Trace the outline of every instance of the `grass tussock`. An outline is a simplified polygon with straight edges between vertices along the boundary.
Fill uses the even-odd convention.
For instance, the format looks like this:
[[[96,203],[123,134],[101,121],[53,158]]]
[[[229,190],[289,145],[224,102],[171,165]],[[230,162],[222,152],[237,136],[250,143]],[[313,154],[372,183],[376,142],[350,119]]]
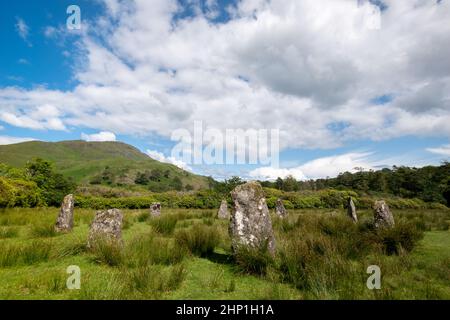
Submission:
[[[220,243],[220,236],[215,227],[208,226],[200,224],[195,224],[192,228],[179,230],[175,235],[175,240],[178,245],[185,248],[194,255],[204,257],[211,254],[214,250],[216,246]]]
[[[119,266],[123,263],[124,259],[123,247],[121,243],[109,239],[98,237],[95,242],[89,250],[93,257],[93,259],[96,263],[103,264],[113,267]]]
[[[33,238],[47,238],[56,236],[57,234],[54,223],[40,223],[38,224],[32,225],[30,229],[30,236]]]
[[[181,263],[186,255],[186,249],[177,245],[173,239],[160,238],[153,233],[147,233],[134,237],[127,246],[125,252],[125,259],[128,266],[134,267],[145,266],[149,264],[171,265]]]
[[[174,231],[177,223],[177,216],[175,215],[165,214],[167,215],[162,215],[158,217],[153,217],[149,220],[149,224],[152,226],[155,231],[163,235],[167,236],[173,234]]]
[[[52,243],[43,241],[35,241],[25,244],[10,244],[0,243],[0,267],[11,267],[21,265],[31,265],[42,262],[48,261],[50,257],[52,248]]]
[[[125,269],[121,272],[125,283],[125,288],[128,297],[139,296],[148,298],[159,299],[165,293],[178,289],[186,276],[186,268],[182,263],[168,268],[163,268],[160,266],[148,265],[135,268]]]

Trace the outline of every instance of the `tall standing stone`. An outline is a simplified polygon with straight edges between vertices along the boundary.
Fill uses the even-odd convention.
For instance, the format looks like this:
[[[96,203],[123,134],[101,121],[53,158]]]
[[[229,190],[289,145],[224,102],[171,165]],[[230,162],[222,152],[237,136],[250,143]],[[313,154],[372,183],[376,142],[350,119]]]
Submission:
[[[226,200],[222,200],[218,213],[218,218],[221,219],[225,219],[223,220],[229,219],[228,204]]]
[[[376,228],[388,227],[389,228],[394,226],[395,225],[394,218],[388,206],[385,201],[381,200],[382,201],[376,201],[374,207],[374,223]]]
[[[257,182],[249,182],[245,184],[237,186],[231,193],[233,201],[233,205],[229,231],[232,241],[233,253],[237,253],[241,247],[260,250],[268,249],[271,254],[275,254],[275,241],[269,212],[261,185]]]
[[[349,217],[353,220],[353,222],[357,223],[358,221],[358,219],[356,211],[356,207],[353,201],[352,197],[350,197],[348,198],[347,209],[347,213]]]
[[[161,215],[161,204],[159,203],[153,203],[150,208],[150,212],[151,216],[156,217]]]
[[[287,216],[287,212],[285,208],[282,200],[281,199],[277,199],[276,204],[276,213],[279,217],[284,218]]]
[[[117,209],[112,209],[104,211],[98,211],[90,228],[88,239],[88,248],[92,248],[95,244],[96,241],[103,241],[114,242],[121,245],[122,243],[122,227],[123,215],[121,211]]]
[[[69,232],[72,230],[73,226],[74,201],[74,197],[72,194],[68,194],[70,195],[65,196],[62,202],[58,217],[56,222],[55,229],[58,232]]]

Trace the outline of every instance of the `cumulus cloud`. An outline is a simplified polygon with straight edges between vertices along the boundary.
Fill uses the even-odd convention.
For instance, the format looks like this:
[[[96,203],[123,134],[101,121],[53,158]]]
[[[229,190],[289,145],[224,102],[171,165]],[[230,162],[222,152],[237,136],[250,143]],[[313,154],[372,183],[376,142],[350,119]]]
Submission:
[[[114,133],[110,132],[103,131],[95,134],[88,134],[82,133],[81,135],[81,139],[90,142],[99,142],[112,141],[116,141],[116,136]]]
[[[30,129],[39,130],[49,129],[50,130],[67,130],[60,117],[62,114],[61,110],[53,105],[49,104],[43,104],[41,105],[33,106],[25,111],[9,106],[5,106],[3,111],[0,115],[0,120],[13,126]]]
[[[212,23],[210,14],[218,9],[215,1],[207,1],[209,13],[199,9],[194,17],[178,18],[184,9],[177,0],[127,1],[105,0],[105,13],[95,21],[89,21],[89,28],[80,35],[80,52],[74,52],[79,63],[74,68],[74,77],[79,83],[73,90],[63,91],[43,89],[0,88],[0,108],[6,113],[0,119],[12,125],[30,128],[62,129],[68,126],[82,126],[123,134],[171,136],[172,131],[179,128],[192,129],[194,120],[202,120],[207,126],[219,129],[280,129],[280,148],[333,148],[355,140],[382,140],[405,136],[450,136],[450,76],[450,46],[449,1],[401,0],[385,0],[386,9],[380,12],[372,0],[359,7],[356,0],[241,0],[231,11],[231,20],[218,24]],[[50,122],[33,114],[39,105],[56,105],[60,113]],[[368,12],[380,13],[380,28],[368,28],[365,22]],[[392,94],[393,100],[383,105],[375,105],[370,101],[387,93]],[[192,1],[190,6],[199,6],[198,1]]]
[[[30,141],[34,141],[37,139],[26,137],[18,137],[4,136],[0,136],[0,145],[6,145],[13,144]]]
[[[160,162],[172,164],[176,166],[181,169],[188,171],[192,171],[192,170],[186,163],[171,156],[167,157],[162,153],[155,150],[147,150],[146,152],[149,157]]]
[[[367,170],[374,169],[374,167],[368,159],[371,153],[349,153],[345,154],[315,159],[295,168],[286,169],[267,167],[258,168],[249,173],[250,177],[265,180],[276,180],[278,177],[285,178],[290,175],[299,180],[316,179],[330,177],[335,177],[341,173],[346,172],[356,172],[360,170]]]
[[[450,157],[450,145],[446,145],[436,148],[430,148],[426,149],[427,151],[435,154],[442,155],[448,157]]]

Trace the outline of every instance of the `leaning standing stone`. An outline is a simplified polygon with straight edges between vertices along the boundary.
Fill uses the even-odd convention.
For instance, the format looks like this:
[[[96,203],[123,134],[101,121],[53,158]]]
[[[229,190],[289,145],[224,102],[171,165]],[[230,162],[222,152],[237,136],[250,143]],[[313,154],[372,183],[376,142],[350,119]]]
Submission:
[[[261,185],[257,182],[249,182],[235,188],[231,193],[234,205],[233,205],[229,231],[232,241],[232,246],[234,253],[237,253],[241,247],[260,250],[268,249],[271,254],[275,254],[275,241],[268,208],[266,202]]]
[[[96,241],[103,241],[114,242],[121,245],[122,243],[122,227],[123,215],[121,211],[117,209],[112,209],[105,211],[99,211],[97,212],[93,222],[91,225],[87,244],[88,248],[92,248],[95,244]]]
[[[65,196],[61,205],[60,211],[56,221],[55,230],[58,232],[68,232],[72,230],[73,226],[74,199],[74,195],[70,194],[66,196]]]
[[[151,216],[160,216],[161,214],[161,204],[159,203],[153,203],[150,208],[150,212]]]
[[[348,198],[347,211],[348,215],[353,221],[353,222],[357,223],[358,221],[355,204],[354,203],[352,197],[350,197]]]
[[[284,218],[287,216],[287,212],[285,208],[282,200],[281,199],[277,199],[276,204],[276,213],[279,217]]]
[[[222,200],[218,213],[218,218],[221,219],[229,219],[228,206],[228,205],[226,200]]]
[[[395,224],[393,216],[389,208],[385,201],[381,200],[382,201],[376,201],[374,207],[374,223],[376,228],[387,227],[393,227]]]

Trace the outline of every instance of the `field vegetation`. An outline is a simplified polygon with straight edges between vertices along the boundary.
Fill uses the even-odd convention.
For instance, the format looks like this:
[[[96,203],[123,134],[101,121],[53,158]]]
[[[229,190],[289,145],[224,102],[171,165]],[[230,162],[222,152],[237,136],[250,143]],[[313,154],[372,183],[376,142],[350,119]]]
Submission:
[[[74,231],[67,234],[57,234],[52,230],[58,210],[54,208],[27,209],[15,208],[0,210],[0,299],[450,299],[450,211],[446,209],[434,209],[394,210],[396,225],[395,229],[378,232],[373,229],[371,209],[359,211],[360,221],[356,226],[346,217],[344,209],[319,209],[291,210],[287,220],[272,216],[278,253],[273,257],[263,252],[240,252],[239,256],[232,256],[227,221],[217,219],[215,210],[185,209],[164,209],[160,218],[150,218],[147,210],[124,210],[123,248],[102,242],[88,251],[86,243],[89,226],[95,214],[94,210],[76,209]],[[368,265],[379,265],[382,272],[382,289],[370,290],[365,286],[368,276],[366,272]],[[81,267],[81,290],[66,289],[67,269],[71,264]]]

